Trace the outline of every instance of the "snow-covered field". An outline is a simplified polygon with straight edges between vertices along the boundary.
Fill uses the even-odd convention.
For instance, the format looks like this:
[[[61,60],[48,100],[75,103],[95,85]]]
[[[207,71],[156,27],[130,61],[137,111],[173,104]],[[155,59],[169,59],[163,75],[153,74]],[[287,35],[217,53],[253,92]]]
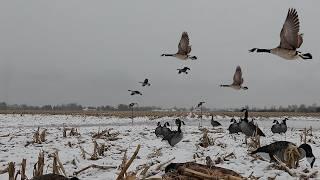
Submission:
[[[263,179],[268,179],[268,177],[278,177],[275,179],[294,179],[284,171],[274,169],[270,167],[271,163],[265,161],[257,160],[248,155],[248,149],[244,143],[244,135],[229,135],[227,129],[230,123],[230,117],[215,117],[222,125],[222,131],[217,133],[209,133],[210,138],[220,137],[215,140],[215,145],[204,148],[196,146],[202,136],[198,128],[198,119],[188,117],[183,121],[187,124],[181,128],[184,133],[184,139],[173,148],[166,142],[155,136],[154,130],[158,121],[163,123],[167,121],[173,126],[173,118],[165,118],[150,120],[146,117],[139,117],[135,118],[133,127],[131,124],[131,119],[122,119],[111,117],[93,117],[58,115],[0,115],[0,170],[4,169],[10,161],[16,162],[16,169],[20,169],[20,164],[23,158],[27,159],[27,169],[26,174],[30,178],[40,150],[45,151],[45,173],[52,173],[52,159],[47,155],[58,150],[60,158],[69,176],[75,172],[91,164],[120,166],[124,154],[123,150],[128,149],[127,155],[129,159],[139,143],[141,148],[138,154],[138,158],[134,160],[128,171],[134,171],[138,167],[146,163],[151,163],[164,162],[174,157],[174,162],[180,162],[193,161],[195,153],[199,156],[195,160],[199,163],[205,163],[205,157],[209,156],[214,160],[218,157],[222,157],[233,152],[235,157],[216,165],[231,169],[247,177],[253,172],[253,176]],[[266,137],[261,137],[261,145],[265,145],[275,141],[282,140],[290,141],[297,144],[301,143],[300,139],[301,129],[312,126],[313,130],[313,134],[311,146],[317,159],[316,160],[313,169],[320,169],[320,119],[304,117],[289,118],[287,122],[288,128],[286,135],[273,135],[270,130],[273,119],[284,119],[282,118],[271,118],[269,119],[257,117],[255,121],[266,135]],[[100,139],[97,140],[98,143],[105,143],[108,148],[103,157],[94,161],[89,159],[89,154],[85,160],[81,157],[80,145],[91,154],[93,150],[92,135],[97,132],[108,128],[114,128],[110,133],[120,132],[119,139],[115,141],[107,141]],[[119,170],[117,169],[104,170],[94,169],[90,169],[83,172],[77,176],[81,179],[115,179]],[[47,130],[47,141],[41,144],[31,144],[25,147],[26,141],[31,141],[34,133],[39,126],[41,132],[45,127]],[[63,127],[77,127],[80,133],[80,137],[68,136],[63,139]],[[218,128],[213,129],[210,124],[210,117],[205,117],[202,124],[211,131],[219,131]],[[309,164],[305,159],[301,161],[299,169],[311,168]],[[153,152],[161,147],[159,156],[154,157],[150,157]],[[0,179],[7,179],[8,174],[1,174]],[[158,175],[159,177],[165,172],[161,171]],[[69,141],[73,147],[67,146]],[[6,137],[1,136],[11,133]],[[175,125],[171,128],[176,129]],[[319,174],[317,179],[320,179]]]

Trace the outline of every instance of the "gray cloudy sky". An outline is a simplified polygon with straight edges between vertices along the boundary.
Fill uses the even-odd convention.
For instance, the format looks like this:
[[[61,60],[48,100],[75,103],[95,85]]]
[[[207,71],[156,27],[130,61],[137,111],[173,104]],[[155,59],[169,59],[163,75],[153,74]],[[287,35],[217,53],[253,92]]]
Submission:
[[[319,97],[320,91],[319,51],[320,33],[320,0],[303,1],[297,0],[281,0],[263,1],[249,0],[197,1],[181,0],[177,1],[167,0],[152,1],[148,0],[122,1],[117,0],[97,1],[72,0],[42,1],[31,0],[27,1],[5,0],[0,2],[0,100],[11,103],[41,105],[75,102],[85,105],[114,105],[134,101],[142,105],[156,105],[164,107],[181,106],[190,107],[202,99],[207,102],[206,107],[240,107],[244,105],[254,106],[320,103]],[[300,31],[304,33],[304,43],[299,50],[313,53],[314,59],[309,61],[285,61],[273,55],[263,54],[249,54],[247,50],[254,47],[271,48],[279,45],[279,34],[286,16],[287,10],[292,7],[297,9],[301,25]],[[183,62],[169,57],[159,57],[163,52],[175,53],[182,31],[188,31],[193,50],[192,54],[198,56],[198,61]],[[242,67],[245,84],[249,87],[249,91],[237,91],[219,88],[218,84],[231,82],[237,64]],[[187,75],[178,75],[176,69],[184,66],[191,67],[191,72]],[[143,89],[138,82],[149,77],[153,86]],[[135,89],[143,91],[143,96],[130,97],[127,89]]]

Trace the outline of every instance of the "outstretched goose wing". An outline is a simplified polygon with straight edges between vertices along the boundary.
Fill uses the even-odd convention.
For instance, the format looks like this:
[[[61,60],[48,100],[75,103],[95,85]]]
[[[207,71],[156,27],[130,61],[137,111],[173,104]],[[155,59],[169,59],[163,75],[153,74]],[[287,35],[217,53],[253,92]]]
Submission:
[[[239,66],[237,66],[233,79],[233,84],[236,85],[241,85],[243,82],[242,74],[241,67]]]
[[[302,43],[302,36],[298,34],[299,32],[299,28],[300,28],[298,15],[296,10],[294,9],[289,9],[288,12],[287,16],[280,34],[280,39],[281,39],[280,43],[280,47],[285,49],[294,50],[299,47]]]
[[[189,39],[188,34],[187,32],[183,32],[178,46],[178,54],[186,55],[190,53],[191,51],[191,46],[189,46]]]

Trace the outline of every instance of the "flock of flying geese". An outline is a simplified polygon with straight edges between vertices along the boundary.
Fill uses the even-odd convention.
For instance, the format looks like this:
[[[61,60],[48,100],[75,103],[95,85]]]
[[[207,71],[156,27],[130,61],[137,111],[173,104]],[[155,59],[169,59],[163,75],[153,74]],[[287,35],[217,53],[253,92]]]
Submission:
[[[266,53],[270,53],[287,60],[296,60],[300,58],[304,60],[312,59],[312,55],[309,53],[302,53],[297,50],[303,44],[303,34],[299,33],[300,25],[298,15],[296,9],[289,9],[287,16],[280,33],[280,43],[278,47],[270,49],[253,48],[248,52]],[[300,159],[306,157],[312,168],[315,161],[315,156],[313,155],[311,146],[307,144],[303,144],[298,147],[293,143],[285,141],[278,141],[259,148],[251,153],[256,154],[268,153],[270,161],[275,161],[273,155],[275,155],[284,162],[287,158],[284,153],[286,149],[294,146],[300,151]],[[249,123],[248,116],[248,109],[244,109],[241,111],[245,113],[244,117],[238,122],[233,118],[231,119],[232,125],[231,123],[228,129],[230,134],[242,132],[247,138],[255,135],[264,136],[265,135],[258,126],[254,124],[253,119]],[[162,137],[162,140],[167,140],[172,147],[182,140],[183,136],[183,132],[181,130],[181,124],[186,124],[179,119],[176,119],[177,130],[173,131],[168,128],[169,124],[167,121],[162,127],[159,121],[155,131],[156,137]],[[191,51],[191,47],[189,44],[189,37],[187,32],[183,32],[178,47],[178,52],[174,54],[163,54],[160,56],[171,56],[183,60],[197,60],[197,57],[189,55]],[[229,87],[238,90],[246,90],[249,88],[243,85],[244,81],[242,74],[241,67],[237,65],[233,78],[233,83],[226,85],[220,85],[220,87]],[[286,133],[287,129],[286,118],[280,123],[275,119],[271,128],[272,133],[280,133],[278,134]],[[178,69],[178,74],[183,73],[188,74],[187,71],[191,68],[185,67],[181,69]],[[211,123],[213,127],[220,126],[221,124],[214,120],[212,115]]]

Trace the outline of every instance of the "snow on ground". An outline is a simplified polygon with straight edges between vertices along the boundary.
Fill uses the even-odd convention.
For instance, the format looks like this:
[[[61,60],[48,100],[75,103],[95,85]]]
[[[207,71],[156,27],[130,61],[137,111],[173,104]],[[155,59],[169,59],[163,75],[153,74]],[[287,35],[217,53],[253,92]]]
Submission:
[[[120,166],[123,156],[123,150],[128,149],[127,155],[129,159],[139,143],[142,145],[137,157],[128,170],[133,171],[140,165],[157,161],[164,162],[174,157],[174,162],[183,162],[192,161],[195,154],[202,156],[196,159],[198,163],[205,163],[205,157],[210,156],[213,160],[217,158],[233,152],[236,158],[233,158],[218,165],[219,166],[231,169],[246,177],[248,177],[253,171],[253,175],[262,179],[266,179],[277,176],[277,179],[293,179],[286,172],[272,169],[269,162],[254,159],[248,155],[248,149],[244,143],[244,135],[229,135],[227,129],[230,123],[230,117],[224,117],[218,116],[214,119],[221,122],[223,132],[219,133],[209,133],[209,137],[214,138],[219,137],[215,142],[215,146],[209,146],[207,149],[194,145],[198,143],[202,135],[198,129],[199,120],[189,117],[184,119],[186,126],[181,127],[184,134],[183,141],[172,147],[166,142],[155,136],[154,130],[158,121],[163,123],[167,121],[172,125],[174,124],[173,118],[163,118],[154,120],[150,120],[146,117],[139,117],[135,118],[133,127],[131,124],[131,119],[121,119],[113,117],[100,117],[78,116],[56,115],[7,115],[0,115],[0,136],[10,133],[9,137],[0,137],[0,170],[4,169],[10,161],[16,162],[16,169],[18,169],[23,158],[27,159],[27,176],[32,177],[33,166],[36,162],[40,150],[44,150],[45,154],[45,173],[52,173],[52,159],[47,155],[58,150],[60,158],[63,163],[68,175],[91,164]],[[286,135],[273,135],[270,130],[273,119],[284,119],[282,118],[261,118],[257,117],[255,121],[266,135],[266,137],[261,137],[261,145],[265,145],[278,140],[286,140],[297,144],[301,143],[300,139],[301,129],[312,126],[313,130],[313,135],[312,140],[315,142],[311,145],[317,159],[314,165],[314,169],[319,169],[320,165],[320,119],[315,118],[303,117],[290,118],[287,122],[289,128]],[[104,157],[95,161],[82,159],[78,142],[81,141],[81,145],[86,151],[91,153],[93,151],[92,134],[107,128],[113,128],[112,132],[120,132],[120,139],[115,141],[105,141],[98,138],[97,143],[105,143],[109,148]],[[118,171],[117,169],[105,170],[91,169],[78,174],[79,179],[116,179]],[[25,147],[26,142],[32,140],[33,134],[38,127],[47,129],[47,141],[42,144],[31,144]],[[81,136],[63,138],[62,127],[75,127],[79,129]],[[148,157],[154,150],[162,147],[160,156],[152,158]],[[311,168],[305,158],[300,164],[299,169]],[[203,126],[213,130],[210,124],[210,118],[206,117],[203,121]],[[7,174],[0,175],[0,180],[7,179]],[[71,149],[68,145],[69,141],[72,145]],[[161,172],[157,175],[161,175],[165,172]],[[171,128],[176,129],[175,125]],[[73,161],[77,163],[70,163]]]

